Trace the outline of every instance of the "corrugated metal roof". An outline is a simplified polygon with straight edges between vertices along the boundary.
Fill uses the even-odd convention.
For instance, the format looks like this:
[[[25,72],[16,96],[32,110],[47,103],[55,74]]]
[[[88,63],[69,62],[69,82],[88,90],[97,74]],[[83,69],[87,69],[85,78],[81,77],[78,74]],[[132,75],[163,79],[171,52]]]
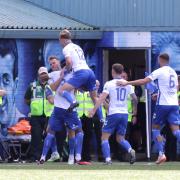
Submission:
[[[66,28],[72,30],[93,30],[97,28],[82,23],[74,20],[70,18],[54,13],[36,6],[31,3],[27,2],[23,0],[0,0],[0,29],[25,29],[30,30],[28,29],[45,30],[60,30]]]
[[[83,22],[91,24],[102,28],[102,30],[117,31],[115,30],[126,31],[133,31],[138,30],[142,31],[146,30],[155,31],[179,31],[180,27],[180,9],[179,11],[180,4],[180,0],[26,0],[57,13],[62,13],[68,16],[70,16]]]

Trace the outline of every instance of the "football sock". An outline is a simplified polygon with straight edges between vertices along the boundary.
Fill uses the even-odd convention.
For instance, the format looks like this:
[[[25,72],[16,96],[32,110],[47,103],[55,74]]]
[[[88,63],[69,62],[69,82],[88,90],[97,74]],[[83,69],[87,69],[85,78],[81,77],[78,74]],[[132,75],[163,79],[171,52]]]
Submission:
[[[69,154],[74,156],[75,148],[75,137],[71,138],[69,138]]]
[[[52,140],[51,145],[51,151],[52,153],[57,152],[57,147],[56,140],[55,136]]]
[[[164,142],[163,138],[160,133],[160,130],[156,129],[153,129],[152,132],[153,139],[157,148],[157,149],[159,153],[159,155],[165,154],[164,153]],[[158,139],[158,137],[162,140],[158,141],[157,137]]]
[[[101,147],[102,145],[102,150],[104,158],[106,159],[110,158],[110,150],[109,141],[107,140],[102,140]]]
[[[75,137],[76,142],[75,149],[75,153],[77,154],[81,154],[82,150],[83,138],[84,135],[83,132],[78,132]]]
[[[46,156],[51,146],[52,142],[55,137],[53,134],[48,133],[45,139],[43,148],[42,155],[43,157],[47,157]]]
[[[132,148],[128,141],[124,139],[120,141],[119,143],[127,152],[131,152],[130,151]]]
[[[63,91],[61,95],[71,104],[74,103],[74,100],[69,92],[65,90],[66,91]]]

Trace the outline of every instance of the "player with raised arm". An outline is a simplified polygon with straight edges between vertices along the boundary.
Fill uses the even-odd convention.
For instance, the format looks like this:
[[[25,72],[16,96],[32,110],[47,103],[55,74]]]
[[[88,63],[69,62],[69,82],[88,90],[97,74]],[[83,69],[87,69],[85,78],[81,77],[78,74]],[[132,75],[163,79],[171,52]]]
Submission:
[[[116,84],[117,79],[122,79],[121,76],[123,70],[123,66],[120,64],[113,64],[112,69],[112,74],[113,80],[111,80],[105,83],[103,91],[95,105],[95,106],[90,112],[88,116],[93,117],[95,113],[98,108],[105,100],[108,96],[110,100],[109,105],[108,115],[104,124],[102,131],[102,147],[103,155],[105,159],[105,163],[108,165],[112,163],[111,161],[110,152],[109,142],[108,140],[111,134],[115,131],[116,131],[116,139],[119,144],[130,154],[130,164],[134,163],[136,159],[135,156],[135,152],[132,148],[128,141],[126,140],[125,139],[126,130],[128,121],[128,97],[129,93],[131,97],[132,98],[134,107],[136,107],[137,110],[137,98],[134,92],[134,88],[130,85],[128,85],[124,87],[118,87]]]
[[[64,29],[66,30],[61,31],[59,37],[60,43],[63,47],[63,53],[65,57],[66,63],[66,68],[67,70],[71,70],[71,68],[73,72],[73,76],[60,88],[59,93],[71,104],[69,108],[69,112],[70,111],[79,105],[77,101],[72,98],[70,93],[73,89],[77,89],[82,88],[90,92],[90,95],[93,101],[93,103],[95,103],[97,98],[96,83],[96,78],[93,71],[87,65],[83,50],[82,51],[81,47],[75,44],[71,41],[71,34],[68,30]],[[103,119],[102,111],[99,108],[97,112],[99,119]]]
[[[178,78],[176,73],[169,65],[169,55],[165,53],[164,53],[160,55],[159,54],[158,60],[160,67],[160,68],[154,71],[148,76],[146,78],[133,81],[117,81],[117,85],[121,86],[132,85],[141,85],[146,84],[152,81],[156,80],[158,89],[158,95],[155,112],[153,117],[152,132],[153,139],[158,149],[159,155],[156,164],[158,164],[162,163],[166,161],[166,157],[164,153],[164,140],[160,132],[161,127],[166,123],[166,121],[169,123],[171,131],[178,141],[180,141],[180,134],[179,125],[180,123],[179,110],[177,94],[178,84]]]

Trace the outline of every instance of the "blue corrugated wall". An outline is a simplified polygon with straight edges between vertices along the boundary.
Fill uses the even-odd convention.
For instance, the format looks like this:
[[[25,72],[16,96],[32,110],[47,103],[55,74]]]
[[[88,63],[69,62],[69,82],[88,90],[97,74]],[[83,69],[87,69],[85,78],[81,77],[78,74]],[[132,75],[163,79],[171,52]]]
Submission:
[[[52,0],[45,0],[47,1],[39,0],[27,0],[41,6],[52,11],[70,16],[83,22],[98,26],[107,27],[111,26],[116,27],[145,27],[143,28],[150,27],[161,27],[177,28],[180,24],[180,0]]]

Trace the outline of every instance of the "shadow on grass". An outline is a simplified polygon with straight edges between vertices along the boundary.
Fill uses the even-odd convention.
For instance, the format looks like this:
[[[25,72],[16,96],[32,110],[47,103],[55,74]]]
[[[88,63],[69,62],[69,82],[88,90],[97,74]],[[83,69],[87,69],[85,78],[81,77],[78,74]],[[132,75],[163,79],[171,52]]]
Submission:
[[[130,165],[127,163],[117,163],[117,162],[110,165],[103,165],[103,163],[92,163],[92,165],[68,165],[65,163],[46,163],[42,165],[38,165],[34,163],[4,163],[0,164],[0,169],[3,170],[9,169],[10,170],[34,170],[151,170],[155,171],[162,170],[166,171],[173,170],[179,170],[180,168],[180,162],[168,162],[161,165],[155,165],[154,163],[140,162],[133,164],[135,165]]]

